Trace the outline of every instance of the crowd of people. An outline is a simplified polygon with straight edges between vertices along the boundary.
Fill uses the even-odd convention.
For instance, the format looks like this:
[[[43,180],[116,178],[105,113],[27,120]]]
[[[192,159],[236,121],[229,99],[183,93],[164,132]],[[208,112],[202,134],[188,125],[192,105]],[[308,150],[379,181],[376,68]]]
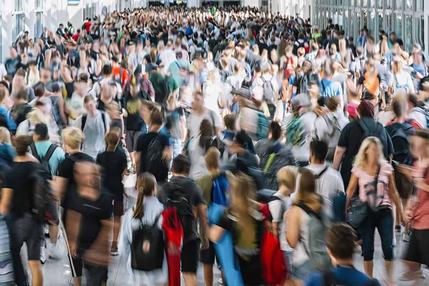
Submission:
[[[429,58],[417,43],[410,52],[405,50],[403,41],[393,32],[380,31],[380,38],[375,40],[365,26],[356,39],[345,34],[341,27],[331,22],[322,29],[299,17],[285,17],[246,7],[210,8],[153,7],[110,13],[102,18],[86,19],[81,27],[60,24],[55,32],[44,28],[43,34],[32,37],[25,30],[11,46],[9,55],[0,69],[0,281],[10,285],[43,285],[42,267],[46,260],[61,257],[59,242],[64,240],[75,285],[106,285],[111,256],[124,255],[126,259],[130,285],[198,285],[197,270],[202,265],[205,286],[214,285],[214,268],[220,270],[222,285],[396,285],[399,280],[425,285],[424,267],[429,266],[429,105]],[[385,271],[374,279],[375,229],[380,235]],[[354,268],[357,249],[361,249],[364,273]],[[395,259],[400,259],[404,272],[395,276]],[[396,258],[394,249],[403,239],[404,251]],[[130,178],[137,178],[131,188],[123,186]],[[20,255],[24,242],[27,250],[25,258]]]

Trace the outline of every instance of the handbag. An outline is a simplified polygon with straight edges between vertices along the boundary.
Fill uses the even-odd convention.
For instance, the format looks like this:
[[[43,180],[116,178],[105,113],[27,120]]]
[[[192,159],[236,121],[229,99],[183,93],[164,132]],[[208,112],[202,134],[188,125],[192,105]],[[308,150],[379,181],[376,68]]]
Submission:
[[[366,202],[362,202],[359,197],[360,196],[356,196],[351,199],[351,201],[349,207],[347,210],[347,221],[351,226],[355,228],[359,227],[364,220],[365,220],[368,215],[369,210],[368,205]]]

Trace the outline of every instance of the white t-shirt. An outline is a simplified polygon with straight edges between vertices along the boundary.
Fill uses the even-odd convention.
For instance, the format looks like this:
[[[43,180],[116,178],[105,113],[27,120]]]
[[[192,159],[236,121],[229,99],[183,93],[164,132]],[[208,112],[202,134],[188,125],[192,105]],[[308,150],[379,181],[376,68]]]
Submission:
[[[335,139],[335,136],[331,137],[334,132],[333,128],[339,128],[340,132],[349,122],[349,121],[344,115],[341,110],[335,112],[331,112],[325,115],[325,118],[322,116],[317,117],[314,124],[314,131],[317,136],[320,140],[325,140],[328,144],[329,147],[333,147],[337,145],[339,137]],[[332,124],[338,126],[330,126],[329,122],[334,123]]]
[[[426,128],[427,124],[427,122],[425,114],[423,112],[419,111],[419,108],[413,108],[409,114],[408,119],[412,119],[416,121],[422,128]]]
[[[345,192],[342,178],[339,172],[330,167],[326,164],[318,165],[314,164],[310,164],[307,168],[313,172],[313,174],[317,176],[321,174],[320,178],[316,180],[316,192],[322,196],[324,201],[324,209],[327,216],[333,218],[332,207],[332,200],[334,196],[340,192]],[[327,168],[325,172],[322,175],[321,172]]]
[[[268,204],[270,212],[274,222],[280,223],[279,232],[280,236],[279,237],[281,245],[281,250],[288,252],[292,252],[294,248],[291,248],[287,242],[286,237],[286,229],[287,231],[286,225],[285,212],[289,209],[292,204],[292,199],[283,195],[279,191],[273,195],[281,199],[279,200],[271,200]]]
[[[200,132],[200,128],[201,122],[205,119],[209,120],[212,124],[214,123],[215,128],[222,128],[223,125],[220,116],[214,112],[209,110],[210,109],[207,109],[201,114],[194,112],[192,112],[189,116],[187,122],[190,138],[192,138],[198,136]]]

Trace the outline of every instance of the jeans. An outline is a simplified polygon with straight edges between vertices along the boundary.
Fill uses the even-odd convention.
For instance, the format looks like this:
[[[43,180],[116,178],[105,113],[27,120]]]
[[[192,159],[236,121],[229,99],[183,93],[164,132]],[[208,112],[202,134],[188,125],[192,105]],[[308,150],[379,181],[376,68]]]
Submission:
[[[371,212],[359,228],[359,233],[362,239],[362,256],[364,257],[364,261],[372,261],[374,253],[374,245],[375,229],[377,229],[380,235],[382,247],[383,252],[385,260],[389,261],[393,260],[393,226],[394,222],[392,210],[389,208],[385,208],[375,212]]]
[[[108,268],[105,266],[93,265],[85,262],[84,264],[86,283],[85,285],[92,286],[102,286],[106,285],[108,277]]]

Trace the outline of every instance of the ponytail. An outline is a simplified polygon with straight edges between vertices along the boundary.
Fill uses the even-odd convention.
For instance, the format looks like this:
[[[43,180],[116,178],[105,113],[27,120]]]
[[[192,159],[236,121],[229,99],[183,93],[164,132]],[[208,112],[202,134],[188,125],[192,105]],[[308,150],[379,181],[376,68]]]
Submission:
[[[134,208],[133,218],[136,219],[141,219],[144,215],[144,199],[145,197],[153,195],[157,182],[156,183],[156,178],[151,174],[146,172],[146,173],[141,174],[138,178],[137,183],[137,187],[138,195],[136,204]]]

